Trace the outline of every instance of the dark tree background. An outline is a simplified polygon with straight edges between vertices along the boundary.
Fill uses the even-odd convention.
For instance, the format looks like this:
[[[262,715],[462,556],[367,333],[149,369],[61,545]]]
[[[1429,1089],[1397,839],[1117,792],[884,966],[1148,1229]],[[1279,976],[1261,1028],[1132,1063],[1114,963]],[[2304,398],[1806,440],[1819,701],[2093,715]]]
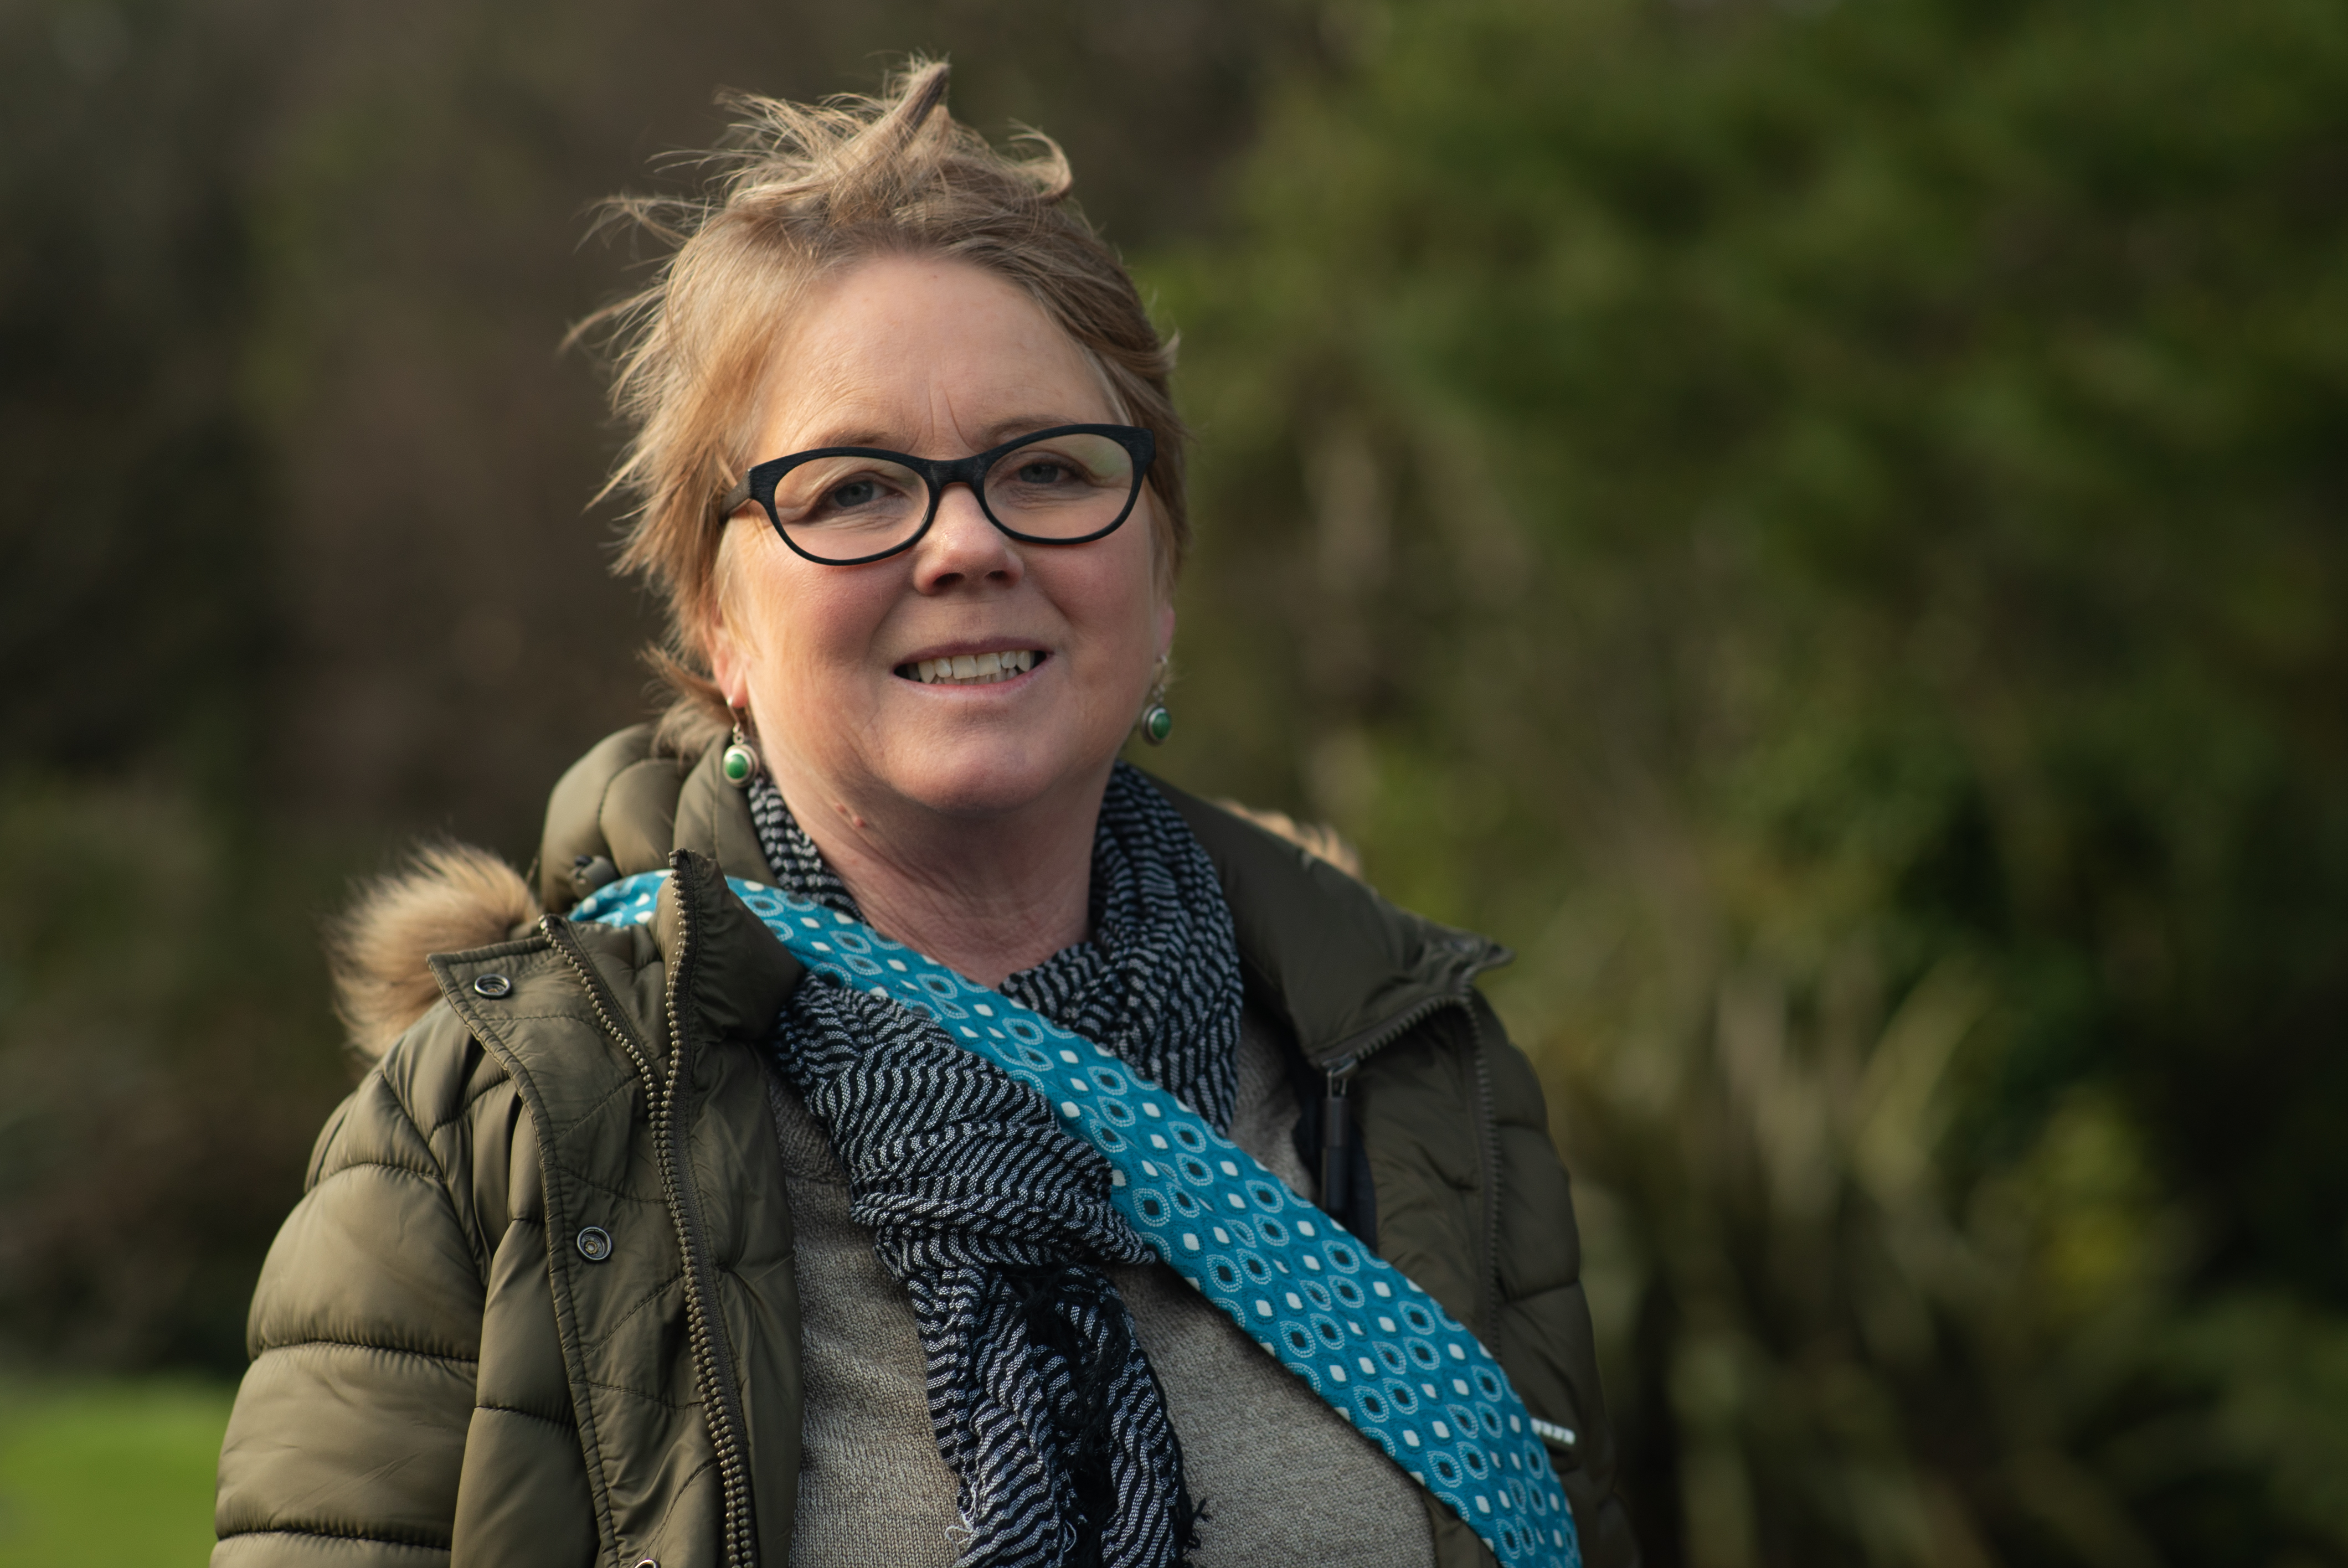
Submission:
[[[361,6],[223,4],[22,5],[0,16],[0,446],[14,481],[0,536],[0,644],[10,659],[0,823],[0,1337],[56,1363],[238,1367],[243,1299],[321,1115],[347,1084],[314,951],[316,920],[417,832],[450,832],[527,857],[547,785],[579,749],[644,711],[645,604],[602,570],[615,517],[587,506],[615,446],[593,361],[554,345],[648,258],[581,237],[597,196],[688,181],[657,155],[712,139],[719,84],[802,97],[870,86],[909,48],[953,55],[957,112],[992,135],[1041,124],[1185,341],[1180,395],[1199,430],[1200,548],[1183,589],[1177,739],[1151,760],[1185,783],[1334,823],[1392,895],[1518,948],[1494,994],[1550,1085],[1640,1528],[1659,1564],[2348,1563],[2348,12],[2324,0],[1570,0],[978,5]]]

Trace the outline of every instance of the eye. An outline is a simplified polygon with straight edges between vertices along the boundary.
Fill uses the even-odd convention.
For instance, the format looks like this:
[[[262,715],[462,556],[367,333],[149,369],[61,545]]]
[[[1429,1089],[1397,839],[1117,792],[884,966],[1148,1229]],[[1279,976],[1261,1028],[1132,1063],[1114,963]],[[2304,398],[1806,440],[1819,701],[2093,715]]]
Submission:
[[[777,484],[775,501],[778,520],[788,528],[899,528],[917,519],[925,502],[925,488],[920,476],[898,465],[861,456],[812,459],[788,472]]]
[[[1070,466],[1057,458],[1044,456],[1037,456],[1022,463],[1016,470],[1015,477],[1019,483],[1038,487],[1050,487],[1076,477]]]
[[[877,512],[900,513],[911,505],[908,487],[891,482],[891,476],[871,471],[852,474],[831,484],[821,492],[803,520],[808,524],[849,521]]]

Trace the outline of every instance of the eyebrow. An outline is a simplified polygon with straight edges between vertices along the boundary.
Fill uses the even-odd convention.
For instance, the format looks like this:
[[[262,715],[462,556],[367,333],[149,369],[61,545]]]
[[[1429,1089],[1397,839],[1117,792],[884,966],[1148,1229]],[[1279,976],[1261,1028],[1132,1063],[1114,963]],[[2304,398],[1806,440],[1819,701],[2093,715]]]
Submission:
[[[988,451],[1018,435],[1072,424],[1093,423],[1054,415],[1023,415],[995,421],[980,431],[974,451]],[[909,449],[891,445],[890,436],[874,426],[860,425],[832,429],[798,452],[839,446],[862,446],[898,451]]]

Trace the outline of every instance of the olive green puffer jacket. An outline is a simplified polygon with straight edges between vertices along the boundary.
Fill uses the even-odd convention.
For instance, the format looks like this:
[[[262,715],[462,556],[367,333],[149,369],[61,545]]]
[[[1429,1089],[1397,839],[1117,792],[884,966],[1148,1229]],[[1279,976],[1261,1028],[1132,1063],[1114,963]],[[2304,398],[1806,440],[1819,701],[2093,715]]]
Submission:
[[[247,1373],[221,1456],[215,1568],[290,1563],[706,1568],[787,1562],[793,1522],[802,1402],[792,1238],[763,1048],[801,969],[724,886],[723,875],[769,878],[745,804],[705,755],[696,767],[656,753],[641,727],[612,737],[567,774],[551,802],[538,902],[565,909],[576,856],[607,857],[622,874],[675,866],[654,923],[633,928],[516,922],[509,938],[428,960],[439,995],[327,1122],[297,1204],[268,1257],[251,1311]],[[1567,1181],[1550,1144],[1539,1082],[1471,984],[1503,951],[1395,909],[1361,884],[1250,822],[1168,788],[1218,867],[1234,916],[1248,989],[1315,1071],[1354,1067],[1351,1097],[1375,1195],[1377,1249],[1486,1338],[1534,1413],[1573,1435],[1551,1446],[1593,1568],[1635,1563],[1597,1382]],[[1429,1501],[1443,1568],[1491,1562],[1471,1532]]]

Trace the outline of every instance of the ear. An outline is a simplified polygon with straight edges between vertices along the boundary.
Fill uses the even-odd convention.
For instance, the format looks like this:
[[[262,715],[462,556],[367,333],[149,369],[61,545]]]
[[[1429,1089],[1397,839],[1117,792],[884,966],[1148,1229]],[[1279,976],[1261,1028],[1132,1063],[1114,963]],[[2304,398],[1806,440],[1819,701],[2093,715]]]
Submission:
[[[1156,661],[1161,664],[1169,658],[1176,630],[1177,615],[1171,594],[1168,593],[1161,597],[1157,611]]]

